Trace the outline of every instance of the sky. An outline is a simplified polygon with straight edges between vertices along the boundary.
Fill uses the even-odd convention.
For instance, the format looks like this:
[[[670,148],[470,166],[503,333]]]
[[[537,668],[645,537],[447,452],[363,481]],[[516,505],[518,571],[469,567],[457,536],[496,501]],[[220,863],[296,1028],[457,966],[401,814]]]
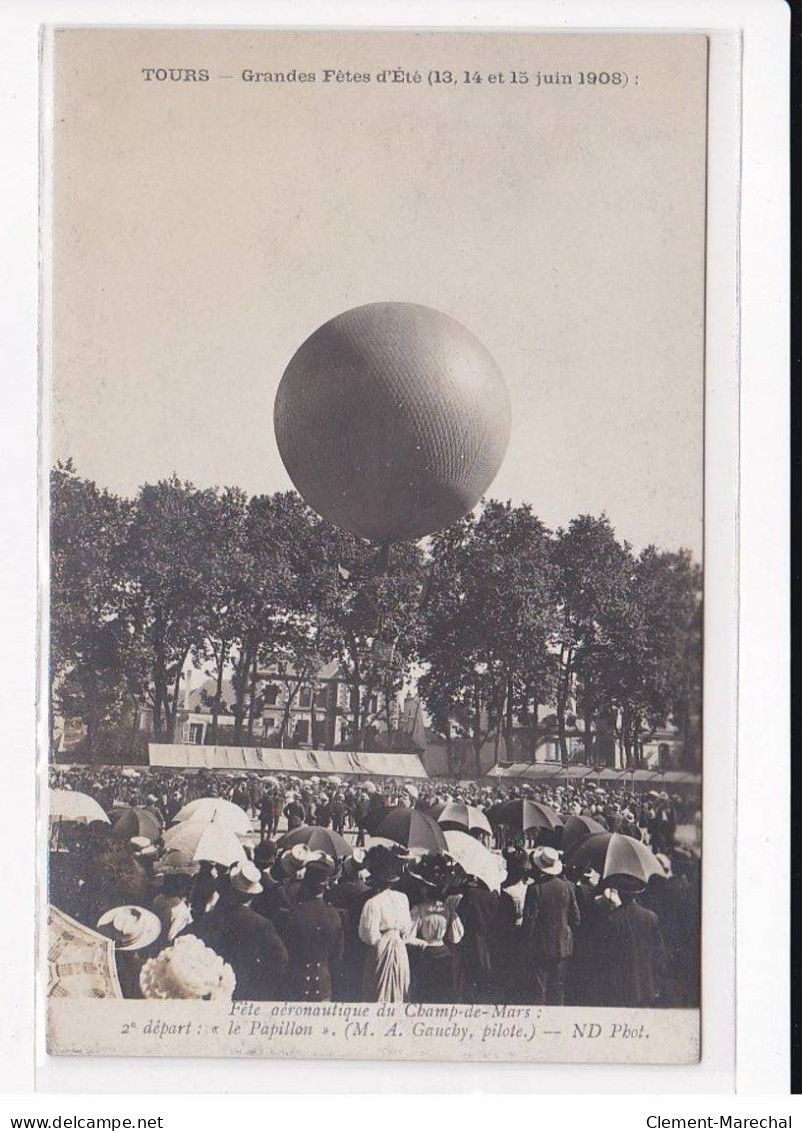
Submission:
[[[290,487],[273,435],[273,399],[285,366],[304,339],[329,317],[361,303],[390,300],[423,303],[450,314],[472,331],[494,355],[509,388],[513,421],[509,450],[488,495],[527,502],[553,528],[579,513],[606,513],[631,544],[702,550],[706,40],[697,36],[327,34],[69,30],[57,34],[54,121],[52,457],[73,459],[80,473],[123,495],[174,472],[200,486],[236,484],[256,494]],[[485,74],[528,70],[528,86],[323,83],[324,69],[369,73],[403,65],[427,71],[445,66]],[[145,81],[142,67],[209,68],[208,83]],[[287,72],[294,68],[319,75],[315,83],[245,83],[242,71]],[[626,86],[579,86],[578,74],[606,70],[627,74]],[[536,72],[571,74],[572,84],[535,86]]]

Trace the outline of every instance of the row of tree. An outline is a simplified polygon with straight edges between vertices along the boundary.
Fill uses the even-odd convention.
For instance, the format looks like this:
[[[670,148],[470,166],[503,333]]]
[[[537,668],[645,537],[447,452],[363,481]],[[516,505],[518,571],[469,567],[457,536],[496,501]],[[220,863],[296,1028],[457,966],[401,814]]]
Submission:
[[[397,715],[389,708],[404,686],[416,685],[429,717],[451,753],[454,740],[469,738],[477,761],[487,741],[519,758],[522,735],[532,754],[546,733],[556,736],[564,761],[569,757],[568,733],[579,714],[587,762],[595,762],[606,738],[618,743],[629,765],[637,765],[645,738],[671,721],[682,732],[689,763],[698,758],[701,691],[701,570],[686,551],[668,552],[649,547],[638,555],[619,539],[606,517],[581,516],[552,534],[527,506],[488,500],[481,509],[423,543],[375,547],[322,520],[293,492],[249,497],[240,488],[202,489],[174,478],[143,486],[135,499],[121,499],[80,476],[70,462],[56,465],[51,475],[51,706],[61,717],[81,719],[89,755],[108,748],[110,734],[124,750],[135,745],[142,706],[152,711],[154,741],[171,743],[176,737],[184,675],[191,664],[212,676],[210,741],[217,742],[221,725],[231,726],[234,745],[250,741],[263,706],[264,671],[282,676],[292,695],[327,661],[337,660],[350,688],[348,730],[350,746],[362,750],[380,711],[383,731],[392,731]],[[277,741],[289,741],[287,705]]]

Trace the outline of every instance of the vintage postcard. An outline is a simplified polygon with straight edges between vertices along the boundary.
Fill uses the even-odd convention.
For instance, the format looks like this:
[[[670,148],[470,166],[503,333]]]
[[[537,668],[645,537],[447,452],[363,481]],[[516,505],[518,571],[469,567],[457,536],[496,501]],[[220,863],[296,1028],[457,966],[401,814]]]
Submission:
[[[703,480],[708,40],[703,34],[389,32],[68,28],[47,30],[45,149],[47,234],[43,457],[48,478],[47,724],[42,972],[51,1055],[318,1057],[689,1064],[699,1060],[701,981]]]

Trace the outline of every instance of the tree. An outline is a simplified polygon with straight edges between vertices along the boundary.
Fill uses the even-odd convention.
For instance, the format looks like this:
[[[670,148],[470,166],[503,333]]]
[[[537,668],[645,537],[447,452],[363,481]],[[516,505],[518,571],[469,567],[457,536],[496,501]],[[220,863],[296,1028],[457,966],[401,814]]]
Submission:
[[[246,493],[238,488],[227,488],[208,504],[216,511],[215,520],[210,526],[206,552],[208,556],[208,586],[205,593],[205,608],[202,619],[204,635],[193,643],[191,651],[195,665],[212,664],[206,673],[215,680],[214,691],[211,695],[203,692],[203,705],[212,712],[208,739],[211,745],[218,744],[220,715],[229,711],[230,705],[223,700],[224,677],[231,660],[232,650],[237,638],[236,611],[240,595],[243,574],[247,567],[246,524],[248,501]]]
[[[559,675],[555,700],[559,744],[563,765],[568,761],[567,732],[566,720],[572,695],[576,694],[579,712],[582,717],[586,764],[595,763],[594,725],[601,702],[602,674],[609,659],[612,639],[618,627],[626,623],[630,584],[634,562],[628,543],[619,543],[609,519],[604,514],[599,517],[580,515],[565,529],[558,530],[554,546],[554,560],[559,570],[560,627],[559,632]]]
[[[550,556],[548,532],[529,506],[488,501],[479,516],[471,515],[432,538],[431,579],[426,604],[427,633],[423,656],[427,668],[420,681],[421,694],[432,716],[440,720],[440,731],[447,734],[446,720],[454,720],[460,732],[472,740],[477,774],[481,772],[481,749],[494,734],[497,754],[502,736],[511,759],[515,722],[536,716],[538,703],[548,701],[551,675],[550,650],[555,630],[556,572]]]
[[[142,487],[137,497],[125,552],[128,566],[127,618],[142,654],[142,696],[153,708],[153,736],[155,742],[174,742],[181,684],[188,656],[208,637],[210,607],[209,598],[215,589],[213,548],[217,534],[220,502],[214,489],[200,490],[175,477]]]
[[[641,758],[643,739],[676,718],[688,746],[687,755],[693,759],[693,720],[701,711],[701,570],[693,563],[689,551],[662,552],[650,545],[640,555],[634,565],[627,612],[614,636],[611,660],[604,674],[608,697],[619,713],[619,733],[627,765],[637,765]]]
[[[233,676],[235,744],[240,742],[244,725],[249,739],[253,738],[254,722],[264,705],[260,690],[261,674],[267,668],[281,676],[288,691],[279,737],[280,746],[286,741],[290,704],[304,680],[321,662],[317,650],[317,628],[313,578],[320,568],[313,555],[312,531],[316,517],[294,491],[251,498],[247,508],[244,543],[245,549],[233,611],[237,649]]]
[[[85,724],[87,753],[92,756],[100,729],[119,725],[133,704],[135,718],[137,704],[131,693],[129,642],[122,612],[126,559],[125,549],[131,513],[130,504],[78,475],[71,461],[57,464],[50,476],[50,731],[52,743],[54,708],[65,718],[80,717]]]
[[[354,750],[364,749],[367,737],[383,710],[401,692],[420,647],[423,580],[423,553],[416,543],[405,542],[382,548],[355,537],[320,519],[313,527],[314,546],[310,546],[311,559],[319,565],[313,577],[314,591],[310,596],[315,609],[317,653],[338,659],[350,691],[348,743]]]

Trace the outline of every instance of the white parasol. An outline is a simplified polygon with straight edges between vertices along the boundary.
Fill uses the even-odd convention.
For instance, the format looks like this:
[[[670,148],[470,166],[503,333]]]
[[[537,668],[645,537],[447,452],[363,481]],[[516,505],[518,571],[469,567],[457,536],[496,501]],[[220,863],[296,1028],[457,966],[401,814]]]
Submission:
[[[191,802],[186,805],[176,814],[175,823],[196,822],[213,823],[227,827],[232,831],[241,835],[246,835],[252,832],[251,820],[242,808],[232,802],[221,798],[205,797]]]
[[[110,823],[110,819],[98,802],[88,795],[77,791],[56,789],[50,792],[50,800],[49,813],[51,820],[75,821],[85,823],[96,821]]]
[[[483,881],[491,891],[500,891],[501,884],[506,875],[506,865],[502,858],[488,849],[479,841],[467,833],[458,831],[446,830],[444,834],[448,848],[448,855],[468,873]]]
[[[164,835],[164,843],[167,851],[180,853],[183,857],[192,861],[206,860],[228,866],[246,861],[246,856],[241,843],[232,829],[223,823],[200,820],[183,821],[171,827]]]

